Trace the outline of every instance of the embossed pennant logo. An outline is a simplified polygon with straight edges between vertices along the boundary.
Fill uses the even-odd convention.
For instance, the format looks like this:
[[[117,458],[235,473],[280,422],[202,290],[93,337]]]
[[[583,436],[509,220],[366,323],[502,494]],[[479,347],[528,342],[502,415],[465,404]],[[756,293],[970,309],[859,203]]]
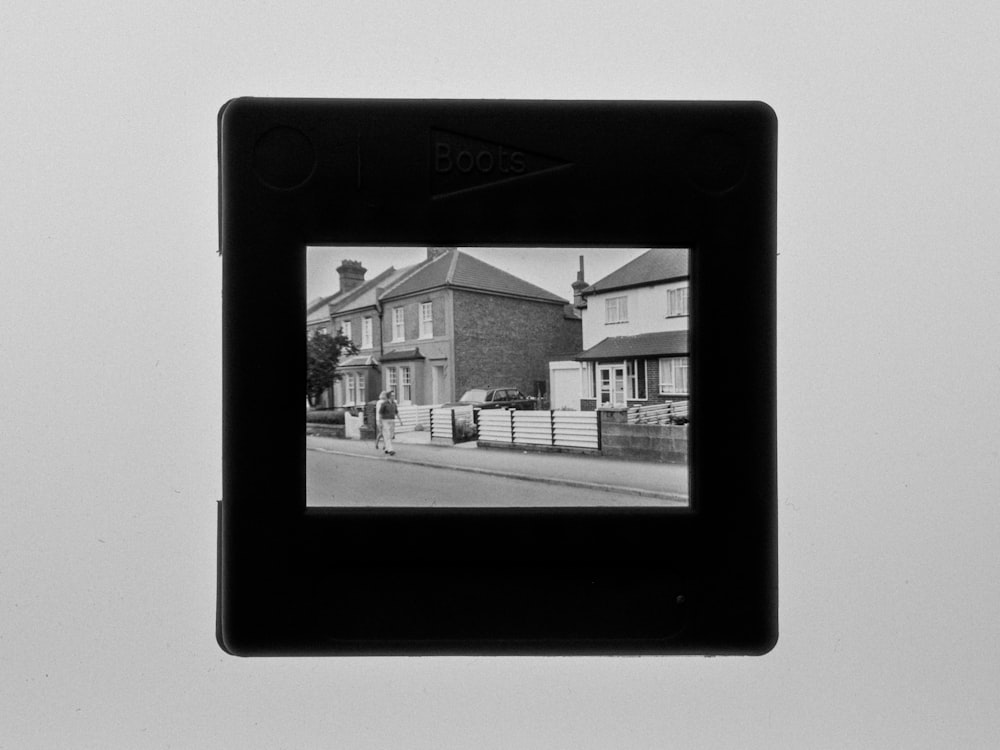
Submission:
[[[496,184],[567,167],[570,163],[556,158],[448,131],[431,130],[431,195],[436,198],[488,187]]]

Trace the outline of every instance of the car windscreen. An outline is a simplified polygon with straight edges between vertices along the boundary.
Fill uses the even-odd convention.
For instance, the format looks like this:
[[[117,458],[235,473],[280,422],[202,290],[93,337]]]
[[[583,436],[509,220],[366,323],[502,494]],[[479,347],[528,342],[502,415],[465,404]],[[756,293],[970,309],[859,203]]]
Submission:
[[[466,391],[459,400],[464,402],[469,401],[485,401],[487,393],[486,389],[471,389]]]

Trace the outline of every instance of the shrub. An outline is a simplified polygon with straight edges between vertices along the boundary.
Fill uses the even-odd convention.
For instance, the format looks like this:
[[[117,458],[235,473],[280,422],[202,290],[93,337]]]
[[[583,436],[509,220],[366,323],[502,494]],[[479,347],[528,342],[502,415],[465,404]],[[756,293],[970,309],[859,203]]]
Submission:
[[[334,409],[322,409],[310,410],[306,412],[306,423],[312,423],[344,425],[344,414],[345,410],[342,408]]]

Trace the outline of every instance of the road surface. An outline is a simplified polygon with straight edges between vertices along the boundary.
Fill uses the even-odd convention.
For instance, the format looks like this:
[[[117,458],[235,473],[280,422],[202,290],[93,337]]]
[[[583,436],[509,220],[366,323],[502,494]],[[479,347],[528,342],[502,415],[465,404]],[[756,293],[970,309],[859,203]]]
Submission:
[[[306,452],[307,474],[307,506],[312,507],[619,507],[684,507],[685,502],[546,482],[487,475],[447,468],[409,464],[373,452],[373,456],[335,454],[310,449]]]

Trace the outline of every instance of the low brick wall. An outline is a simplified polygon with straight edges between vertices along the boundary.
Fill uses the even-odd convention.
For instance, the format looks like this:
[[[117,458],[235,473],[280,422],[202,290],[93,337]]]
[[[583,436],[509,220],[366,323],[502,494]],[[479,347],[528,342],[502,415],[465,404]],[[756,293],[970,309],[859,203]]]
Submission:
[[[601,451],[604,456],[610,457],[669,463],[686,464],[688,460],[688,430],[686,425],[640,425],[627,423],[624,411],[601,411]]]

